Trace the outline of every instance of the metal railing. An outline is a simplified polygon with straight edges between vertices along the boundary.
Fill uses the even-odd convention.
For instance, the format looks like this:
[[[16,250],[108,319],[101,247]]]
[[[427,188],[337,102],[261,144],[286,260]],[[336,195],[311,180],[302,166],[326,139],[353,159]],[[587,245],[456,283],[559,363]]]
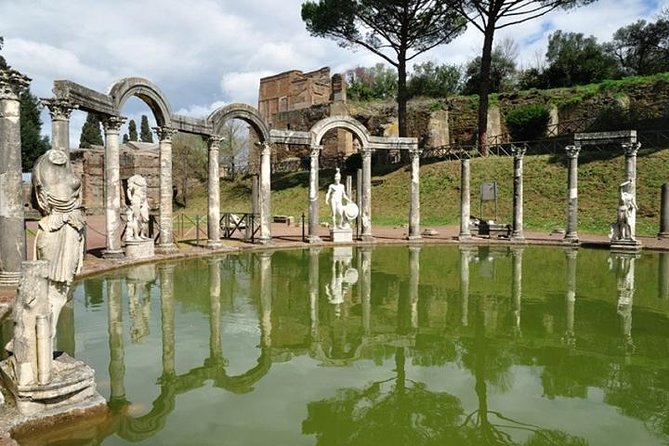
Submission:
[[[260,228],[260,225],[255,224],[260,220],[258,215],[251,213],[235,213],[227,212],[222,214],[219,224],[222,232],[222,238],[229,239],[236,233],[243,234],[243,240],[255,243],[256,235]]]

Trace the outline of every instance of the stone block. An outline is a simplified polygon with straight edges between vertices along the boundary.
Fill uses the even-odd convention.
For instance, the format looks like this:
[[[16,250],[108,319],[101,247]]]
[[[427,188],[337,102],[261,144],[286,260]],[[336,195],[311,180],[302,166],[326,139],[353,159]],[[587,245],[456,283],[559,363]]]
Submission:
[[[353,239],[352,238],[352,229],[350,228],[341,229],[337,228],[332,228],[330,232],[331,239],[333,243],[351,243]]]
[[[151,238],[146,240],[134,240],[126,241],[126,257],[133,259],[150,258],[155,256],[155,249],[154,242]]]

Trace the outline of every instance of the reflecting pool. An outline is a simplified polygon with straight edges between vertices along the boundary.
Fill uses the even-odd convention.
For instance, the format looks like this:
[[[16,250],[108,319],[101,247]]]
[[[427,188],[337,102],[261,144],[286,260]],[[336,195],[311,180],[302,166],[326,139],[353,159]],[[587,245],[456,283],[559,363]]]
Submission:
[[[77,286],[72,305],[64,311],[58,333],[58,347],[95,367],[99,391],[108,401],[113,415],[19,439],[22,444],[126,444],[185,445],[189,444],[300,445],[666,445],[669,441],[669,254],[616,255],[604,250],[548,248],[425,246],[318,249],[238,254],[137,267],[86,280]]]

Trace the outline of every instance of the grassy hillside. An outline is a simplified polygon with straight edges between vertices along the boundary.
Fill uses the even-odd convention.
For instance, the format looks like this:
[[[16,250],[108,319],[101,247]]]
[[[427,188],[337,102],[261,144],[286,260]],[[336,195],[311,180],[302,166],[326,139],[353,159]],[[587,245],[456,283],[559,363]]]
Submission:
[[[579,160],[579,232],[606,233],[615,218],[618,184],[624,180],[624,156],[583,151]],[[566,158],[562,156],[539,155],[524,157],[524,216],[526,229],[551,230],[564,227],[566,219]],[[445,161],[421,166],[421,219],[423,225],[458,224],[459,215],[460,161]],[[669,180],[669,150],[646,151],[642,149],[639,154],[637,168],[637,201],[639,205],[637,231],[639,235],[653,235],[658,232],[661,185]],[[472,190],[471,203],[472,215],[493,218],[495,209],[489,203],[479,212],[479,188],[482,182],[496,181],[498,188],[497,214],[499,222],[510,222],[512,214],[512,158],[485,158],[471,160]],[[372,189],[373,219],[375,224],[404,224],[408,221],[409,185],[409,167],[405,166],[386,173],[376,172],[373,177],[375,184]],[[272,198],[273,213],[292,215],[299,219],[302,213],[308,216],[308,172],[273,175]],[[221,187],[221,211],[246,212],[250,209],[250,179],[243,179],[235,181],[223,181]],[[324,199],[326,187],[332,181],[333,171],[320,171],[320,197],[321,221],[329,219],[329,212]],[[206,196],[200,196],[192,199],[189,208],[182,211],[192,214],[206,214]]]

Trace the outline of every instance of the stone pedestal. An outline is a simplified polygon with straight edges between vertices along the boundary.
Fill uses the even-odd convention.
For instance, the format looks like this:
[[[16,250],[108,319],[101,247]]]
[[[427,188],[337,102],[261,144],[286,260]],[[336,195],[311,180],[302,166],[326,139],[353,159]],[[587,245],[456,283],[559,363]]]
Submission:
[[[352,232],[353,232],[351,228],[332,228],[330,232],[331,239],[333,243],[351,243],[353,239],[352,236]]]
[[[33,384],[19,385],[10,359],[0,362],[0,371],[6,386],[15,400],[18,411],[25,416],[38,414],[42,416],[51,415],[69,411],[73,409],[89,408],[106,404],[106,400],[96,391],[94,370],[81,361],[76,360],[63,353],[53,361],[52,378],[48,384],[44,385]]]
[[[125,252],[125,256],[130,259],[150,258],[155,256],[155,252],[154,241],[151,239],[147,239],[145,240],[134,240],[126,241]]]
[[[642,245],[639,241],[635,240],[615,240],[611,242],[610,249],[613,252],[632,252],[641,251]]]

